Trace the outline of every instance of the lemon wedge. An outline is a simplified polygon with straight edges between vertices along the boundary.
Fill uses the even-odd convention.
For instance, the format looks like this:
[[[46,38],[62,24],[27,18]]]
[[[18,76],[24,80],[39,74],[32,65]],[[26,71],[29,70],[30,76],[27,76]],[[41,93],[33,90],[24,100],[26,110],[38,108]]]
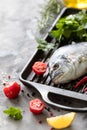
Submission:
[[[52,127],[56,129],[62,129],[70,126],[75,117],[76,113],[75,112],[72,112],[62,115],[54,117],[50,117],[46,119],[47,123]]]

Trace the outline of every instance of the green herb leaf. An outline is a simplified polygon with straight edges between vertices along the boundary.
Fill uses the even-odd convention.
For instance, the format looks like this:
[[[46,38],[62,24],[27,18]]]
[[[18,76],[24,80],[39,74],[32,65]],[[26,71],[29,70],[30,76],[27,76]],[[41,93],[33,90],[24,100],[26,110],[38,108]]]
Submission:
[[[38,47],[37,45],[38,50],[47,51],[49,49],[53,49],[54,47],[54,43],[48,43],[47,41],[37,38]]]
[[[19,120],[23,118],[22,117],[21,110],[19,108],[13,107],[11,107],[7,109],[3,111],[3,112],[15,120]]]
[[[70,40],[77,42],[82,41],[87,41],[87,14],[85,10],[83,10],[79,12],[78,13],[69,15],[63,18],[59,18],[61,19],[57,22],[56,26],[56,30],[52,30],[51,33],[51,34],[57,41],[62,42],[62,39],[64,42],[66,38],[68,42]]]

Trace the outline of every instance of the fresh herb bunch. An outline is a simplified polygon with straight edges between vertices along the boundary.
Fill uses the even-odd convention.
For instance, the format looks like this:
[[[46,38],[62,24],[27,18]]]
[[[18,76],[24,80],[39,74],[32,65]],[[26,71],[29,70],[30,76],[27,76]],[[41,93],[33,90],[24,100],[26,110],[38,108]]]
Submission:
[[[11,107],[3,111],[4,113],[8,115],[15,120],[19,120],[23,118],[22,117],[21,110],[19,108],[13,107]]]
[[[60,5],[58,1],[59,0],[49,0],[45,6],[42,12],[41,13],[41,20],[39,20],[39,27],[41,32],[42,30],[49,26],[49,20],[50,22],[53,18],[54,19],[55,16],[59,13],[60,9]]]
[[[59,18],[61,19],[57,22],[56,27],[56,29],[51,31],[51,35],[58,41],[61,42],[65,41],[69,42],[71,41],[72,43],[72,41],[76,42],[87,41],[87,15],[86,10],[83,10],[79,12],[78,13],[69,15],[63,18]]]
[[[50,49],[53,49],[54,47],[54,43],[49,43],[45,40],[37,38],[38,47],[37,45],[38,50],[47,51]]]

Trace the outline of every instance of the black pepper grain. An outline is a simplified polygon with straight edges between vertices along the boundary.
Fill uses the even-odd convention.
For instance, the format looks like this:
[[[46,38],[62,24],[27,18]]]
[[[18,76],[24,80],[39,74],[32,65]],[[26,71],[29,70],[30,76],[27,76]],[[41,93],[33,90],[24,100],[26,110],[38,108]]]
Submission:
[[[37,123],[42,124],[42,121],[40,120],[37,121],[39,122]]]
[[[3,85],[6,86],[8,84],[5,82],[3,82]]]
[[[33,91],[32,96],[35,96],[35,92],[34,93]]]
[[[22,88],[21,92],[24,93],[24,90]]]
[[[27,93],[27,96],[30,97],[29,93]]]

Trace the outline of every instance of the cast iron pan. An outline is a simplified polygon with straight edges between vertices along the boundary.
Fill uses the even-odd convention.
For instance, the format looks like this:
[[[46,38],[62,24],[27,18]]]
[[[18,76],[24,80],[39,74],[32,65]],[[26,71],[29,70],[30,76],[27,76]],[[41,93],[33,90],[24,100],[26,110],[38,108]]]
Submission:
[[[37,60],[43,61],[47,63],[48,62],[50,57],[57,48],[55,46],[55,49],[47,52],[42,52],[44,51],[37,50],[25,66],[22,71],[20,75],[20,81],[27,86],[31,88],[32,87],[36,89],[41,95],[44,101],[49,104],[54,106],[57,107],[68,110],[73,111],[78,111],[83,112],[87,111],[87,96],[86,92],[85,95],[82,91],[83,88],[82,88],[78,90],[74,90],[71,88],[64,87],[71,84],[65,84],[56,86],[52,83],[50,78],[48,72],[44,75],[42,76],[38,76],[33,73],[35,72],[32,72],[32,64],[33,66],[34,62],[39,61]],[[45,37],[44,39],[48,41],[49,42],[55,42],[53,38],[49,36],[49,32],[54,28],[56,23],[59,19],[60,18],[67,15],[76,13],[80,10],[76,9],[70,8],[65,8],[61,11],[60,15],[58,15],[57,19],[56,19],[48,33]]]

